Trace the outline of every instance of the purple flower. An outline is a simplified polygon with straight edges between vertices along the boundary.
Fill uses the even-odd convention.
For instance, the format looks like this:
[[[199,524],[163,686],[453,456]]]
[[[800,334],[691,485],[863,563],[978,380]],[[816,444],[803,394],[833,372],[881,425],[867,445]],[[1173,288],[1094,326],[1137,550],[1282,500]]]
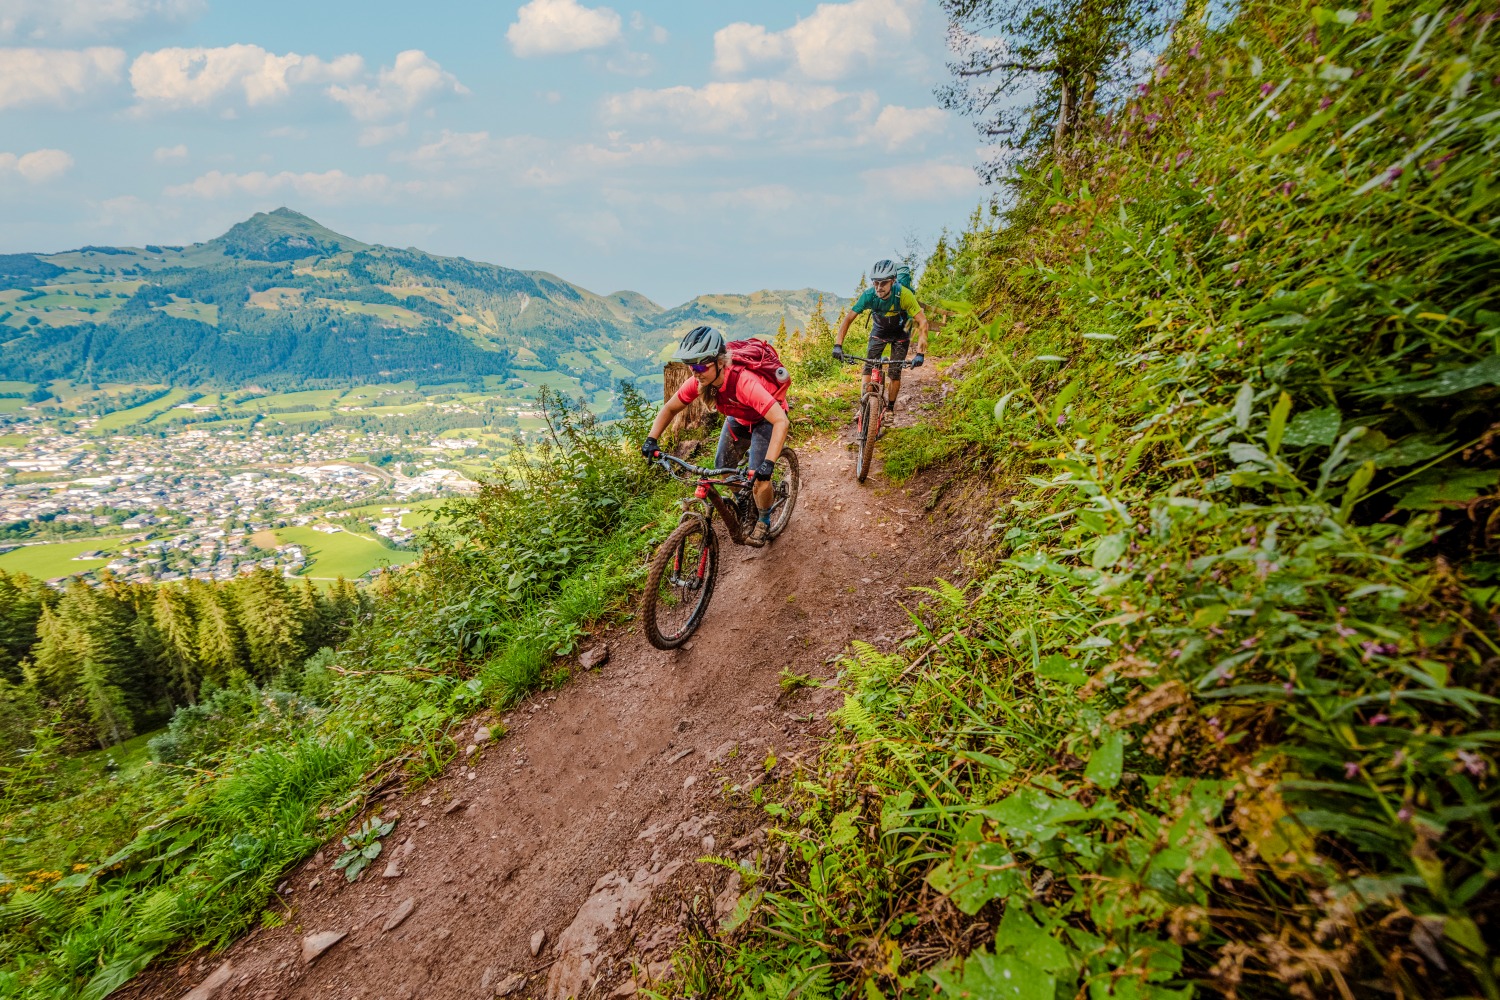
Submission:
[[[1338,614],[1342,616],[1348,614],[1348,608],[1345,606],[1340,606],[1338,609]]]
[[[1292,694],[1295,690],[1293,682],[1289,681],[1283,683],[1284,691],[1288,694]]]
[[[1356,22],[1368,22],[1372,20],[1373,16],[1371,12],[1367,10],[1361,10],[1356,16]]]
[[[1374,726],[1379,726],[1389,721],[1390,717],[1385,712],[1380,712],[1373,716],[1368,720],[1367,725]]]
[[[1335,632],[1340,636],[1346,638],[1354,636],[1358,634],[1357,630],[1348,627],[1340,623],[1335,625]]]
[[[1404,172],[1402,167],[1398,166],[1392,166],[1386,173],[1385,178],[1380,185],[1384,189],[1389,189]]]
[[[1320,101],[1318,107],[1320,111],[1325,110],[1332,105],[1333,101],[1332,97],[1325,96]]]
[[[1358,774],[1361,766],[1356,762],[1351,761],[1344,764],[1344,772],[1346,779],[1354,779]]]
[[[1261,85],[1260,90],[1261,95],[1264,96],[1268,95],[1275,89],[1274,84],[1270,82],[1266,82]]]
[[[1175,166],[1179,167],[1191,157],[1191,150],[1184,150],[1176,156]]]
[[[1253,636],[1243,639],[1240,644],[1240,647],[1244,649],[1249,649],[1254,647],[1258,641],[1258,637]]]
[[[1224,89],[1220,88],[1207,93],[1206,98],[1211,105],[1216,105],[1216,100],[1227,92]]]
[[[1158,113],[1154,112],[1146,115],[1144,120],[1150,123],[1154,123],[1160,120],[1162,116]]]
[[[1059,428],[1063,427],[1065,423],[1067,418],[1066,414],[1060,413],[1057,418],[1056,422],[1056,426]]]
[[[1138,96],[1144,96],[1148,94],[1150,90],[1150,86],[1149,83],[1142,83],[1137,86],[1137,92]]]
[[[1482,757],[1470,751],[1458,750],[1457,756],[1463,767],[1470,775],[1478,777],[1484,776],[1488,769],[1488,764]]]
[[[1397,813],[1397,819],[1403,822],[1407,822],[1411,820],[1414,814],[1409,805],[1404,805]]]
[[[1196,59],[1200,57],[1201,50],[1201,46],[1199,43],[1195,43],[1188,52],[1188,56],[1193,59]]]

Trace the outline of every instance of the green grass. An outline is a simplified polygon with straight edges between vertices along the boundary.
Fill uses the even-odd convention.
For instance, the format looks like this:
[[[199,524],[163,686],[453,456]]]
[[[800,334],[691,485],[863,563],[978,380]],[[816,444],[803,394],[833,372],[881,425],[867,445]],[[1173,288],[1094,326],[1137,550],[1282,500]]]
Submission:
[[[317,579],[334,579],[339,577],[354,580],[382,565],[400,565],[416,559],[416,553],[388,549],[372,538],[347,531],[329,534],[316,531],[311,527],[289,527],[275,530],[282,542],[301,545],[309,561],[302,574]]]
[[[194,320],[213,326],[218,326],[218,306],[214,304],[203,303],[190,300],[179,300],[155,308],[173,318]]]
[[[95,550],[109,552],[115,551],[115,546],[104,540],[57,542],[26,545],[0,555],[0,569],[13,573],[23,573],[44,580],[81,573],[103,566],[109,559],[74,561],[73,557],[84,552]]]
[[[7,435],[0,435],[0,447],[17,448],[23,447],[29,443],[30,439],[27,435],[9,434]]]
[[[23,406],[27,405],[25,400],[21,398],[0,398],[0,413],[13,413],[21,410]]]
[[[12,380],[0,380],[0,392],[11,393],[29,393],[37,387],[35,383]]]
[[[110,413],[101,418],[91,429],[91,433],[100,434],[124,428],[132,425],[144,423],[159,414],[171,409],[191,394],[188,389],[176,388],[156,400],[131,408]]]

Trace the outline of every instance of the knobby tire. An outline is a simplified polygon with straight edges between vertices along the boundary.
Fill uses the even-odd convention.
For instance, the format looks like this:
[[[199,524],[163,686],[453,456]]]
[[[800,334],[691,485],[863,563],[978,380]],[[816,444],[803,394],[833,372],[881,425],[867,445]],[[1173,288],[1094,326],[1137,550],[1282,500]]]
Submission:
[[[873,392],[866,392],[862,400],[861,405],[860,428],[861,432],[856,467],[856,478],[858,483],[864,483],[872,466],[875,443],[878,436],[881,407],[879,396]]]
[[[780,506],[773,514],[768,537],[773,538],[779,536],[786,527],[794,509],[800,488],[800,474],[796,453],[789,448],[784,448],[776,463],[776,472],[773,482],[775,493],[775,502]]]
[[[683,521],[656,551],[649,570],[641,611],[647,639],[653,647],[663,650],[677,649],[692,636],[701,623],[711,599],[718,570],[717,538],[707,519],[695,516]],[[683,605],[693,602],[684,621],[670,633],[664,632],[659,618],[666,610],[662,601],[664,584],[668,593],[682,600]],[[707,558],[700,577],[696,565],[704,552]],[[690,584],[696,580],[699,585],[695,588],[679,585],[683,580]],[[687,565],[677,565],[679,552]]]

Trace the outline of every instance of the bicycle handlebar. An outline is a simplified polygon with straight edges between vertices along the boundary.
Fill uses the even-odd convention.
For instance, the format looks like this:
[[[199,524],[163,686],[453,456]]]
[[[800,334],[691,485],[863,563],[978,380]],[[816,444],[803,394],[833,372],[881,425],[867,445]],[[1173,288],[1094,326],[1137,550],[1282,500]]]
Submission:
[[[743,470],[736,468],[712,469],[697,466],[663,452],[657,452],[657,462],[667,473],[675,478],[684,478],[676,473],[671,466],[676,465],[692,476],[700,478],[711,478],[732,475],[743,479],[748,478]]]
[[[878,365],[898,367],[912,367],[914,363],[912,360],[869,359],[864,357],[858,357],[847,353],[841,358],[844,364]]]

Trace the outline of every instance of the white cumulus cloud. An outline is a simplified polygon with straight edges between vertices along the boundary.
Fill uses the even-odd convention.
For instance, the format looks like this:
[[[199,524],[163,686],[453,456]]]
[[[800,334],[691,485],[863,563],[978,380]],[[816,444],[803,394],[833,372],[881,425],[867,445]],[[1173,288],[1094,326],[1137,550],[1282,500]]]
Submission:
[[[0,38],[50,42],[105,38],[148,25],[184,21],[198,14],[205,6],[203,0],[0,0]]]
[[[715,71],[728,75],[740,74],[764,63],[791,60],[806,78],[832,81],[868,67],[893,60],[904,60],[912,37],[919,0],[852,0],[846,3],[821,3],[813,13],[782,32],[770,32],[764,26],[737,21],[715,33]]]
[[[622,20],[615,11],[607,7],[589,8],[581,5],[575,0],[532,0],[518,10],[517,19],[507,30],[506,37],[515,55],[522,57],[568,53],[604,47],[614,43],[622,37]]]
[[[29,48],[0,48],[0,110],[19,107],[44,105],[65,106],[77,98],[119,82],[125,61],[125,53],[117,48],[96,47],[79,50]]]
[[[381,68],[375,85],[332,86],[328,90],[329,96],[343,105],[360,121],[377,121],[409,113],[423,103],[444,94],[466,94],[470,92],[458,80],[422,51],[413,49],[399,53],[393,66]]]
[[[396,182],[384,174],[353,175],[337,169],[319,173],[282,171],[274,174],[261,171],[242,173],[229,173],[212,170],[187,183],[166,188],[166,194],[173,197],[189,197],[211,200],[247,195],[261,198],[278,197],[293,194],[301,198],[323,202],[358,200],[383,200],[403,192],[417,193],[413,184]]]
[[[864,171],[861,175],[870,191],[896,195],[903,199],[912,201],[937,200],[971,194],[979,189],[980,182],[972,167],[949,163],[933,161],[922,163],[891,166]]]
[[[158,163],[168,163],[184,160],[188,154],[188,149],[184,143],[169,147],[158,147],[153,154],[153,159]]]
[[[21,155],[8,152],[0,152],[0,178],[15,174],[32,183],[39,183],[51,180],[67,172],[74,164],[73,157],[65,151],[47,148],[35,150]]]
[[[941,108],[933,107],[911,109],[891,104],[883,109],[869,130],[867,138],[894,151],[908,145],[921,136],[941,132],[946,125],[947,115]]]
[[[687,130],[703,132],[733,132],[745,136],[773,134],[783,136],[800,129],[833,128],[871,120],[879,99],[870,91],[849,93],[829,86],[794,83],[780,80],[759,79],[739,82],[712,82],[700,88],[680,86],[656,90],[640,89],[607,98],[604,105],[606,114],[617,119],[663,119]]]
[[[130,75],[135,95],[144,105],[171,108],[201,108],[211,106],[228,97],[242,97],[247,105],[256,106],[286,98],[294,86],[351,80],[363,71],[363,59],[357,55],[343,55],[330,60],[295,53],[275,54],[253,44],[236,44],[213,48],[167,48],[139,55],[131,66]]]

